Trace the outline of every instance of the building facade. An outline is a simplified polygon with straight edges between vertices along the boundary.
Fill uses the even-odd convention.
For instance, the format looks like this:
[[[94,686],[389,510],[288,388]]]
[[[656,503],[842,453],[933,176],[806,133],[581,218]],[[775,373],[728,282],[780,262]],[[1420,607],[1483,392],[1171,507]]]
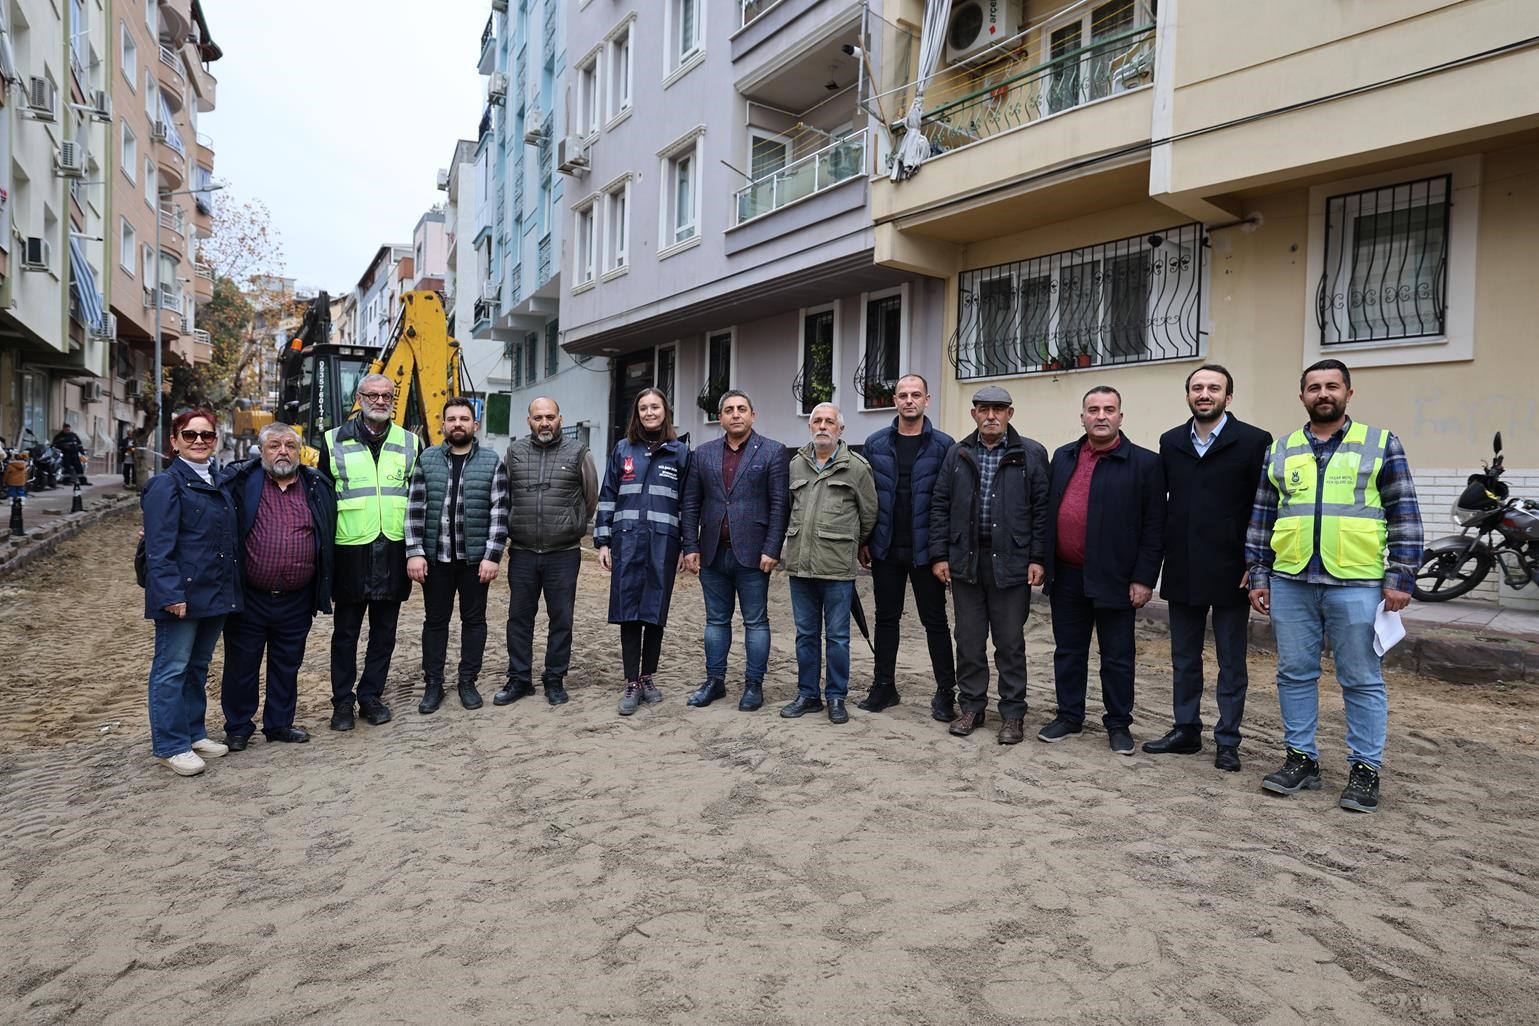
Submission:
[[[1123,391],[1127,434],[1146,445],[1186,417],[1183,380],[1205,360],[1225,364],[1237,379],[1234,413],[1279,435],[1304,423],[1295,385],[1304,365],[1336,356],[1353,370],[1353,415],[1401,435],[1418,478],[1430,538],[1449,533],[1447,507],[1502,431],[1515,494],[1539,492],[1539,400],[1533,393],[1531,326],[1539,307],[1525,253],[1539,233],[1539,51],[1539,7],[1516,0],[1345,6],[1325,0],[1280,5],[1219,0],[1124,0],[1006,3],[1000,43],[959,48],[952,23],[933,77],[924,76],[921,0],[885,0],[883,18],[891,44],[881,65],[879,97],[889,112],[908,109],[918,79],[928,78],[920,127],[933,153],[911,178],[872,185],[879,262],[943,278],[943,422],[954,431],[967,427],[963,398],[983,382],[1003,383],[1016,396],[1016,426],[1050,446],[1077,437],[1080,395],[1093,384],[1110,384]]]

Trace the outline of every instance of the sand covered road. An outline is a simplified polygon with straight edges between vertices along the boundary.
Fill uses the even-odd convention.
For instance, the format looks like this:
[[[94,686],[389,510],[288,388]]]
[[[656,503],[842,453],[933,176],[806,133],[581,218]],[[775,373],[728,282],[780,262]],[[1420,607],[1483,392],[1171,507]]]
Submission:
[[[772,584],[774,644],[766,710],[745,716],[731,702],[691,711],[682,700],[699,673],[701,606],[694,581],[681,581],[659,678],[669,701],[623,721],[614,715],[617,633],[603,622],[608,582],[591,561],[583,564],[571,704],[554,710],[539,699],[466,713],[453,697],[431,718],[415,714],[420,602],[407,606],[388,693],[396,722],[339,736],[326,730],[328,619],[318,620],[302,681],[300,720],[316,734],[309,746],[254,745],[186,781],[150,761],[143,688],[152,643],[130,567],[134,519],[125,515],[90,531],[20,577],[0,581],[0,619],[11,628],[0,694],[0,951],[0,1023],[916,1023],[1532,1023],[1539,1015],[1539,764],[1532,694],[1396,678],[1382,815],[1356,817],[1334,808],[1343,777],[1339,697],[1325,698],[1326,791],[1285,800],[1263,795],[1258,779],[1276,761],[1279,727],[1267,658],[1255,659],[1242,774],[1217,774],[1207,756],[1115,758],[1098,727],[1063,745],[996,746],[992,729],[958,741],[928,718],[925,656],[916,621],[902,653],[904,705],[841,727],[773,715],[795,688],[785,580]],[[1136,737],[1155,737],[1168,723],[1165,641],[1152,629],[1142,638]],[[1028,627],[1034,730],[1051,709],[1047,625],[1035,614]],[[488,684],[501,673],[506,587],[494,586]],[[854,673],[863,693],[871,658],[857,638]]]

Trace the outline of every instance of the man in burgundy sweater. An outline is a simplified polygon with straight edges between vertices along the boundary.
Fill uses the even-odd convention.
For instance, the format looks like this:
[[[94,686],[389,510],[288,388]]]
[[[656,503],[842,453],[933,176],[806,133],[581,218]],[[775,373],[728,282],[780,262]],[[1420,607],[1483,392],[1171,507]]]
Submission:
[[[1157,454],[1130,441],[1122,433],[1121,393],[1109,386],[1096,386],[1083,396],[1081,419],[1086,434],[1055,451],[1050,464],[1049,525],[1047,582],[1055,644],[1054,667],[1058,709],[1054,719],[1039,731],[1039,740],[1053,743],[1081,733],[1085,712],[1091,633],[1098,638],[1105,729],[1112,752],[1133,755],[1131,725],[1134,694],[1134,629],[1136,610],[1149,602],[1161,567],[1166,502],[1162,465]]]

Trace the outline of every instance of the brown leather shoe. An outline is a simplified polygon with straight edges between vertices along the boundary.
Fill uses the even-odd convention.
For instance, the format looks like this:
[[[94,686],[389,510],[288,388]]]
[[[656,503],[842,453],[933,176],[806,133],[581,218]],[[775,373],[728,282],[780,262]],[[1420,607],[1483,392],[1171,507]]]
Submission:
[[[1018,718],[1014,719],[1005,719],[1000,728],[997,735],[998,743],[1002,745],[1011,745],[1020,743],[1024,737],[1023,719]]]
[[[986,711],[980,710],[974,713],[964,711],[950,723],[949,731],[953,736],[964,737],[969,736],[974,730],[982,727],[986,719]]]

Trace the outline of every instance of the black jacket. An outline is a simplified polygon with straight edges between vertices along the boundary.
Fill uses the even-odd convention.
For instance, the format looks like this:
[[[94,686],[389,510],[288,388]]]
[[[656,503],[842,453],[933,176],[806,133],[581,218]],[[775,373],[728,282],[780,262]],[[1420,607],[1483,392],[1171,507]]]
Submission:
[[[304,488],[315,535],[315,575],[313,581],[313,610],[330,614],[336,520],[336,501],[332,484],[323,474],[312,468],[301,466],[299,470],[300,485]],[[226,468],[224,481],[236,505],[238,534],[242,548],[253,527],[265,481],[260,459],[254,458],[232,464]]]
[[[1048,516],[1048,465],[1046,449],[1034,440],[1023,436],[1008,426],[1000,465],[993,478],[990,504],[994,579],[1000,588],[1026,584],[1029,564],[1045,564],[1049,549]],[[953,578],[974,583],[978,577],[979,526],[978,507],[980,473],[974,450],[979,444],[976,430],[949,449],[934,482],[930,511],[929,532],[931,559],[947,559]]]
[[[1086,535],[1086,563],[1083,569],[1085,594],[1101,608],[1129,608],[1129,587],[1135,581],[1152,588],[1158,581],[1164,545],[1165,489],[1159,455],[1135,444],[1123,434],[1121,444],[1098,461],[1091,483]],[[1048,590],[1057,572],[1056,525],[1058,512],[1086,436],[1056,449],[1051,462],[1051,493],[1048,531],[1049,535]]]
[[[1247,602],[1247,592],[1240,582],[1246,567],[1244,552],[1247,527],[1265,457],[1273,438],[1268,432],[1238,420],[1232,414],[1204,457],[1199,458],[1190,439],[1191,420],[1166,432],[1160,439],[1160,454],[1168,496],[1165,540],[1166,550],[1160,593],[1165,600],[1194,605],[1240,605]]]

